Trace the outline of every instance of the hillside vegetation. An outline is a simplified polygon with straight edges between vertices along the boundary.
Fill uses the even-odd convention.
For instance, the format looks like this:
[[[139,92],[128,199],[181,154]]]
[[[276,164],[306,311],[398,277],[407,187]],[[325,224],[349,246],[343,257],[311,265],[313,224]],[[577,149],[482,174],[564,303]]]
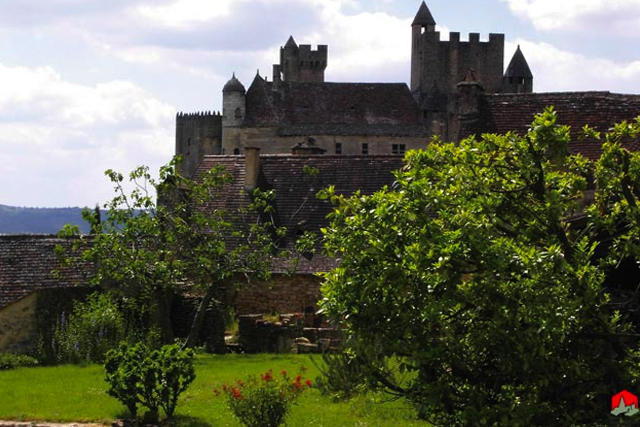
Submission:
[[[88,232],[88,226],[82,218],[82,208],[77,207],[59,208],[34,208],[16,207],[0,205],[0,234],[55,234],[67,223],[77,225],[83,233]]]

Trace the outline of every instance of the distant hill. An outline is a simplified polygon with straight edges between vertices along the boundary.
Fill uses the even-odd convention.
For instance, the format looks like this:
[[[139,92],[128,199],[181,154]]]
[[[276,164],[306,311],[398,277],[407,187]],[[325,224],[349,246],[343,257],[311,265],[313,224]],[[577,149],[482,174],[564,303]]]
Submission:
[[[66,224],[78,225],[82,233],[88,233],[89,229],[88,225],[81,217],[82,208],[31,208],[15,207],[0,205],[0,234],[55,234]]]

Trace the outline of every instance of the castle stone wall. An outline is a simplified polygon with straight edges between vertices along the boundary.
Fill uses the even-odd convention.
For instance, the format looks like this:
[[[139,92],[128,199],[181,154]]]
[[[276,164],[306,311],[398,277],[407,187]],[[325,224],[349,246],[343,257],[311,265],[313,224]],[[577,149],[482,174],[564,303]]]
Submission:
[[[469,41],[460,41],[460,33],[451,32],[449,41],[441,41],[439,32],[423,32],[419,37],[418,45],[421,53],[417,64],[420,68],[420,87],[412,87],[412,90],[420,89],[424,93],[428,93],[436,89],[447,94],[455,94],[457,83],[464,80],[466,73],[472,68],[475,72],[476,79],[482,83],[487,93],[496,93],[501,91],[502,86],[504,55],[504,34],[489,34],[489,41],[480,41],[480,36],[477,32],[469,34]]]
[[[233,154],[236,148],[240,154],[244,154],[244,147],[259,147],[262,154],[272,154],[291,153],[291,148],[301,142],[306,141],[308,137],[314,137],[315,145],[325,150],[327,154],[360,155],[364,154],[375,155],[386,155],[393,154],[393,145],[404,145],[405,152],[412,149],[425,149],[428,144],[429,139],[424,137],[390,137],[366,136],[324,135],[294,136],[278,136],[276,128],[237,128],[233,130],[224,129],[225,134],[223,148],[223,154]],[[341,153],[336,153],[336,144],[340,144]],[[363,144],[367,144],[367,153],[363,153]]]
[[[222,116],[218,113],[202,112],[198,113],[183,114],[179,113],[176,117],[176,155],[183,156],[183,161],[179,169],[181,174],[188,177],[192,176],[195,170],[203,156],[221,154],[222,146]]]

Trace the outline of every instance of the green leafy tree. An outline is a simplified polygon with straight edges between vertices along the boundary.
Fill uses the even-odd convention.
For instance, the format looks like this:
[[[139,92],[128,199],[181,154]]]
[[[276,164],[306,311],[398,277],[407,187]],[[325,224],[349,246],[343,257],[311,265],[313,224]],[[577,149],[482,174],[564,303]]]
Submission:
[[[396,184],[372,195],[336,196],[330,188],[322,194],[337,203],[331,225],[325,230],[327,250],[342,260],[339,267],[325,275],[323,309],[348,327],[350,351],[368,362],[367,378],[414,403],[420,416],[439,426],[560,426],[597,425],[606,419],[611,395],[636,383],[631,370],[637,363],[637,340],[627,314],[615,310],[604,285],[611,262],[620,252],[638,261],[640,160],[617,145],[621,135],[637,134],[638,124],[618,126],[606,138],[605,153],[596,166],[597,203],[585,210],[584,201],[593,170],[589,162],[579,155],[568,155],[569,127],[558,125],[552,108],[535,117],[528,134],[484,135],[451,145],[434,140],[425,151],[408,152],[406,168],[396,173]],[[605,226],[611,243],[602,243]]]
[[[152,177],[147,167],[140,167],[130,173],[129,180],[134,190],[127,191],[125,176],[109,169],[106,174],[114,185],[116,196],[104,206],[106,213],[86,210],[83,217],[91,224],[92,235],[78,240],[83,260],[91,261],[95,266],[95,271],[89,279],[91,283],[119,296],[128,320],[129,331],[141,325],[144,333],[159,331],[161,342],[171,342],[173,338],[170,317],[171,298],[175,293],[188,291],[202,296],[186,344],[189,348],[197,344],[206,309],[213,305],[215,318],[220,323],[224,321],[221,299],[225,288],[249,276],[259,278],[268,278],[270,262],[275,250],[274,236],[282,235],[282,230],[274,227],[267,220],[273,193],[256,191],[253,196],[254,203],[245,208],[227,209],[215,204],[233,178],[221,167],[213,168],[200,176],[197,181],[185,178],[176,173],[176,160],[161,169],[158,181]],[[219,323],[211,349],[217,352],[225,352],[224,325]],[[63,230],[63,235],[77,234],[77,228],[69,227]]]

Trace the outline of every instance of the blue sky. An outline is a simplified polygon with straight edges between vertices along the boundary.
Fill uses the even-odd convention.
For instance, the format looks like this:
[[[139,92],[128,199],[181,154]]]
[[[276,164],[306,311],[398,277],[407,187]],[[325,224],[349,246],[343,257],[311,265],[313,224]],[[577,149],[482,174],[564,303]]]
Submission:
[[[410,25],[421,1],[389,0],[1,0],[0,15],[0,204],[23,206],[90,206],[107,201],[113,193],[102,171],[111,168],[126,172],[143,163],[155,170],[172,158],[176,111],[221,110],[221,88],[233,72],[248,87],[257,70],[271,78],[271,64],[277,62],[280,48],[292,34],[298,43],[329,44],[328,81],[407,82],[409,77]],[[505,33],[507,62],[519,43],[533,72],[535,91],[608,90],[621,93],[640,93],[640,0],[434,0],[426,2],[446,39],[449,31],[459,31],[465,40],[468,32],[479,32],[484,41],[490,32]]]

